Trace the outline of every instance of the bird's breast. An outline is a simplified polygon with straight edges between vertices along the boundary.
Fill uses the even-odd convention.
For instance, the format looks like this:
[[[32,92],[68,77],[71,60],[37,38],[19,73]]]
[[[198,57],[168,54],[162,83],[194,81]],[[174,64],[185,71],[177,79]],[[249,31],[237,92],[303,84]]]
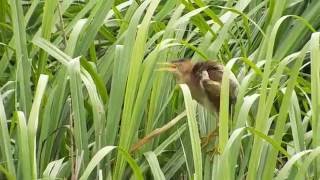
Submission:
[[[217,110],[218,108],[219,107],[215,107],[213,103],[212,103],[204,90],[199,86],[201,85],[194,85],[192,86],[188,85],[193,99],[195,100],[200,104],[206,108],[207,110],[212,111],[212,112]]]

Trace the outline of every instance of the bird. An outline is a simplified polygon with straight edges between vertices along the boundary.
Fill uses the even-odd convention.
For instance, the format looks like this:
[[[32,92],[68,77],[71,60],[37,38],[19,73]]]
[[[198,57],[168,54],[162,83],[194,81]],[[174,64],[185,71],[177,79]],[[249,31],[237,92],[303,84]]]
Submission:
[[[211,112],[219,114],[220,106],[220,100],[221,86],[223,74],[225,70],[224,65],[215,61],[210,60],[206,61],[201,61],[194,63],[192,61],[189,57],[180,59],[165,63],[159,63],[166,66],[158,69],[161,71],[165,71],[172,72],[176,76],[177,84],[185,84],[189,87],[191,94],[192,98]],[[230,105],[234,105],[237,97],[239,83],[233,74],[229,75],[229,97]]]
[[[206,61],[200,61],[195,63],[194,64],[190,58],[183,58],[173,61],[164,63],[160,63],[160,65],[165,65],[165,67],[160,68],[157,70],[172,72],[175,76],[178,84],[185,84],[189,87],[191,94],[192,98],[196,100],[200,104],[206,108],[209,112],[216,113],[219,117],[220,105],[220,97],[223,74],[225,70],[224,65],[215,61],[210,60]],[[238,91],[239,84],[234,74],[230,73],[229,78],[229,111],[234,104],[235,104]],[[208,133],[204,138],[203,136],[204,141],[202,141],[202,147],[207,146],[211,138],[218,135],[219,128],[217,123],[215,128],[212,132]],[[209,151],[220,153],[219,149],[216,147]]]

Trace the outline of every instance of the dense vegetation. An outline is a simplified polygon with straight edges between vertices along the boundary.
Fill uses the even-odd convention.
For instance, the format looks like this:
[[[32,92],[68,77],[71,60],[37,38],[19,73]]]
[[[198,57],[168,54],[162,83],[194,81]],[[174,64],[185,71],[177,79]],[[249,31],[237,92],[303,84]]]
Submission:
[[[320,0],[218,0],[214,1],[198,0],[132,0],[128,1],[122,0],[0,0],[0,179],[129,179],[237,179],[320,179],[320,32]],[[157,71],[157,63],[182,58],[189,57],[195,61],[212,60],[221,62],[236,75],[240,85],[237,101],[230,116],[228,105],[228,72],[223,75],[220,117],[207,111],[191,99],[189,90],[186,85],[177,86],[171,74]],[[219,136],[211,140],[207,146],[201,147],[201,137],[205,137],[219,123]],[[147,141],[138,141],[147,135]]]

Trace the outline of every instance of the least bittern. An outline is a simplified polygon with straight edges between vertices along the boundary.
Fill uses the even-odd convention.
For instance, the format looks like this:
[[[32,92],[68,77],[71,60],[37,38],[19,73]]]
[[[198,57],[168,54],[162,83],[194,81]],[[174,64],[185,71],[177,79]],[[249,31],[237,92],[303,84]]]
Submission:
[[[222,79],[224,71],[224,67],[223,65],[213,61],[208,61],[193,63],[190,59],[182,59],[166,63],[159,63],[166,66],[159,69],[159,70],[172,72],[176,76],[177,82],[181,84],[183,83],[187,84],[190,90],[192,96],[196,101],[202,105],[211,112],[215,112],[219,115],[220,103],[220,95]],[[229,97],[230,105],[234,104],[236,99],[238,84],[235,77],[232,73],[229,77]],[[207,145],[209,140],[212,136],[217,133],[218,127],[211,133],[209,133],[205,145]]]
[[[192,96],[196,101],[202,105],[211,112],[215,112],[219,113],[220,105],[220,95],[222,79],[224,69],[223,65],[213,61],[207,61],[194,63],[189,59],[181,59],[168,63],[159,63],[166,66],[159,69],[160,70],[167,71],[171,72],[175,74],[177,79],[177,83],[183,83],[187,84],[190,90]],[[230,104],[234,104],[236,99],[238,83],[234,75],[231,75],[229,81],[229,96]]]

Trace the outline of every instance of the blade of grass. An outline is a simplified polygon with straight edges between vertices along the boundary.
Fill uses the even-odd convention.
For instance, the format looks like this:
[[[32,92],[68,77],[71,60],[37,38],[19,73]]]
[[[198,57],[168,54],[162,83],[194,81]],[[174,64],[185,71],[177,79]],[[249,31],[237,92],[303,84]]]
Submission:
[[[305,150],[304,133],[305,133],[303,130],[301,118],[301,111],[299,105],[299,101],[297,95],[295,91],[293,91],[293,96],[292,94],[291,100],[292,104],[290,109],[289,112],[290,121],[292,133],[295,149],[296,152],[300,152],[304,150]]]
[[[222,154],[221,158],[219,162],[219,166],[218,177],[220,179],[233,179],[235,176],[235,168],[237,160],[237,157],[240,149],[242,133],[243,135],[245,128],[239,128],[234,131],[230,137],[230,138],[227,143],[226,143],[224,152]]]
[[[134,173],[136,178],[139,180],[143,180],[143,176],[141,171],[135,160],[130,156],[131,155],[121,148],[114,146],[106,146],[98,151],[93,157],[89,163],[87,167],[84,172],[80,178],[80,180],[83,180],[88,179],[89,176],[91,172],[100,161],[109,153],[113,150],[117,148],[119,152],[123,157],[124,155],[124,159],[126,159],[131,167]]]
[[[156,73],[153,81],[153,85],[151,93],[150,102],[148,109],[147,117],[147,121],[145,124],[145,135],[149,134],[152,130],[156,127],[162,126],[165,120],[165,117],[159,115],[163,109],[167,106],[168,101],[168,97],[171,90],[168,82],[170,78],[164,74],[166,73]],[[173,23],[175,23],[180,17],[183,11],[184,7],[181,5],[175,9],[170,19],[166,28],[163,33],[163,39],[172,39],[170,38],[180,39],[180,33],[184,33],[185,30],[180,28],[182,32],[178,33],[175,33],[175,29],[171,28]],[[176,58],[177,56],[178,49],[172,49],[172,51],[168,50],[163,50],[161,54],[159,54],[158,62],[162,62],[170,58]],[[146,146],[145,150],[151,150],[152,144]],[[148,43],[152,42],[154,39],[149,39]],[[151,38],[153,38],[157,35],[155,35]]]
[[[15,114],[15,118],[17,122],[18,126],[17,137],[18,135],[18,141],[19,155],[18,154],[19,160],[19,166],[21,169],[21,176],[20,174],[16,177],[19,178],[23,178],[32,179],[33,175],[32,166],[32,160],[30,156],[30,152],[29,145],[28,133],[28,128],[26,123],[26,119],[23,113],[24,112],[18,111]]]
[[[13,0],[8,2],[10,2],[14,36],[16,53],[17,72],[16,76],[17,82],[19,89],[16,93],[16,103],[19,103],[18,109],[22,109],[25,114],[28,118],[31,106],[32,96],[30,85],[31,68],[31,64],[29,58],[28,60],[28,55],[26,37],[25,21],[24,19],[22,5],[20,0]]]
[[[183,154],[182,150],[178,150],[175,154],[172,155],[171,159],[167,161],[167,162],[163,168],[163,172],[164,172],[166,180],[167,179],[171,179],[177,172],[185,162],[183,155]]]
[[[261,132],[251,127],[247,127],[247,128],[251,133],[256,135],[260,138],[261,138],[271,144],[274,148],[275,149],[276,149],[286,156],[286,157],[290,158],[291,156],[285,149],[280,146],[278,142]]]
[[[89,11],[94,7],[97,1],[98,0],[90,0],[77,14],[71,20],[66,26],[65,29],[65,33],[68,33],[74,29],[77,23],[83,20],[87,20],[85,19],[81,19],[84,18]],[[55,46],[56,45],[60,43],[63,39],[63,37],[62,36],[58,36],[54,41]],[[69,6],[62,4],[61,3],[62,8],[61,13],[62,15],[64,12],[64,8]],[[63,1],[63,3],[65,2],[67,1]]]
[[[298,171],[296,178],[298,179],[302,179],[307,177],[306,173],[310,165],[314,159],[318,158],[320,154],[320,149],[318,146],[317,148],[312,150],[312,152],[310,152],[310,154],[305,160],[301,166],[302,167],[300,171]],[[280,170],[280,172],[279,175],[281,172]]]
[[[103,104],[106,104],[109,100],[109,98],[107,90],[103,81],[101,77],[98,73],[96,68],[95,68],[94,64],[91,63],[84,58],[82,58],[80,59],[81,67],[83,67],[82,72],[87,71],[90,75],[93,80],[96,87],[98,91],[99,95],[101,97]]]
[[[49,95],[46,100],[46,104],[44,108],[41,123],[40,134],[38,144],[39,144],[38,149],[38,157],[39,163],[38,161],[40,171],[38,172],[43,172],[47,166],[51,159],[51,158],[55,156],[54,151],[54,140],[58,137],[57,133],[59,132],[58,128],[60,123],[61,125],[63,120],[62,121],[63,114],[62,116],[64,106],[67,100],[67,96],[70,91],[67,87],[68,79],[64,77],[68,76],[67,75],[67,71],[64,66],[55,76],[52,83],[52,90],[49,86],[46,93]]]
[[[253,95],[245,97],[244,100],[244,101],[240,109],[239,114],[237,119],[235,128],[237,129],[238,128],[243,127],[245,126],[247,121],[248,121],[249,116],[249,112],[252,107],[253,109],[253,103],[258,99],[259,95],[260,94],[253,94]]]
[[[118,44],[115,48],[115,58],[114,63],[112,80],[111,84],[110,99],[108,105],[108,111],[107,118],[106,131],[108,135],[107,141],[106,144],[109,145],[114,144],[116,139],[117,133],[118,132],[121,113],[122,108],[125,89],[125,81],[126,76],[123,74],[126,74],[125,70],[126,70],[121,64],[121,55],[123,52],[123,46]]]
[[[228,18],[227,22],[225,22],[223,26],[219,32],[219,34],[212,44],[208,47],[207,46],[206,52],[209,58],[211,59],[215,59],[223,43],[228,37],[229,34],[228,33],[230,29],[233,22],[238,15],[239,14],[231,14]],[[244,9],[249,5],[250,1],[251,0],[241,0],[235,5],[234,9],[235,9],[241,12]]]
[[[1,74],[5,71],[9,64],[9,62],[13,54],[13,52],[11,51],[7,51],[5,56],[2,56],[1,60],[0,61],[0,74]],[[31,16],[34,12],[40,1],[41,0],[34,0],[31,5],[28,9],[24,18],[25,22],[25,24],[28,24],[30,20]],[[10,47],[14,46],[15,40],[16,39],[12,38],[9,43],[8,43]]]
[[[165,177],[162,171],[156,156],[154,152],[149,151],[149,152],[144,153],[144,155],[146,158],[150,166],[153,176],[155,180],[165,180]]]
[[[114,0],[98,0],[96,5],[92,12],[91,13],[84,27],[84,29],[81,34],[80,40],[77,43],[75,54],[75,56],[77,56],[85,53],[89,48],[96,35],[97,34],[99,29],[102,25],[106,16],[111,8],[113,4]]]
[[[318,32],[312,34],[311,39],[310,45],[311,51],[311,92],[312,114],[312,120],[311,122],[313,135],[312,133],[312,146],[315,148],[320,146],[320,133],[319,135],[320,127],[320,97],[319,93],[320,85],[320,47],[319,43],[320,39],[320,33]],[[314,166],[315,170],[316,178],[319,178],[320,171],[320,167],[318,163],[320,163],[320,158],[317,158]]]
[[[113,71],[114,75],[112,78],[112,85],[110,95],[110,100],[108,106],[109,111],[107,115],[107,124],[106,126],[108,138],[107,139],[107,145],[111,145],[115,143],[116,138],[117,134],[119,128],[113,128],[119,126],[119,123],[125,95],[125,91],[129,70],[130,60],[130,56],[132,52],[132,48],[131,48],[134,44],[134,40],[137,29],[138,24],[141,17],[144,11],[148,4],[149,3],[144,3],[134,13],[126,32],[126,37],[124,41],[124,45],[116,45],[114,55],[115,53],[114,61],[118,61],[114,63],[114,67]],[[103,56],[104,61],[107,62]],[[103,65],[100,66],[104,67]]]
[[[289,175],[290,171],[290,169],[298,160],[302,158],[302,156],[304,156],[312,151],[313,150],[306,150],[301,152],[300,152],[296,154],[292,157],[290,159],[280,171],[278,175],[275,179],[276,180],[287,179]]]
[[[309,44],[306,44],[304,48],[302,49],[291,70],[290,74],[290,78],[288,81],[288,83],[284,97],[282,101],[280,109],[278,118],[277,119],[277,124],[275,129],[274,140],[277,142],[281,142],[283,136],[285,123],[287,118],[288,113],[288,109],[291,102],[290,102],[293,90],[296,85],[296,81],[297,77],[299,74],[299,70],[303,62],[306,51],[309,49]],[[269,168],[264,171],[263,177],[268,179],[273,177],[273,169],[275,168],[277,159],[278,151],[277,149],[271,149],[270,154],[269,152],[268,160],[266,163],[266,167],[268,167]]]
[[[309,38],[310,36],[310,30],[314,32],[315,32],[312,28],[317,26],[315,25],[319,23],[319,16],[320,14],[318,12],[320,8],[320,2],[318,1],[311,1],[313,2],[308,5],[308,7],[306,7],[301,16],[304,22],[303,23],[308,25],[306,26],[302,26],[299,21],[295,23],[292,28],[290,28],[285,37],[285,39],[280,41],[279,49],[278,47],[275,52],[275,56],[276,58],[280,58],[284,57],[287,53],[292,52],[297,50],[298,46],[301,46],[301,43],[296,43],[299,42],[305,43]]]
[[[184,96],[186,110],[187,114],[188,124],[191,142],[193,157],[194,164],[195,170],[194,179],[202,179],[202,159],[201,152],[200,139],[198,129],[195,112],[195,105],[192,99],[190,91],[187,85],[183,84],[180,85]]]
[[[8,8],[7,4],[7,0],[1,0],[0,3],[0,7],[2,10],[0,13],[0,23],[1,23],[5,22],[6,18],[6,15],[8,12],[7,6]]]
[[[83,30],[84,26],[87,21],[87,19],[80,19],[74,26],[70,34],[67,45],[65,49],[65,51],[68,55],[73,56],[76,50],[75,50],[78,39],[82,30]]]
[[[33,180],[38,178],[37,171],[38,170],[36,158],[36,141],[37,143],[36,137],[39,121],[38,123],[39,119],[40,108],[42,100],[46,87],[48,80],[48,76],[46,75],[40,75],[36,89],[34,101],[32,105],[29,119],[28,124],[28,137],[29,143],[28,141],[29,146],[29,150],[31,162],[32,176]]]
[[[1,164],[0,167],[0,172],[9,180],[15,180],[15,176],[11,175]]]
[[[15,168],[12,154],[11,149],[10,141],[10,137],[7,124],[7,120],[5,110],[1,93],[0,94],[0,126],[1,132],[0,136],[1,142],[1,152],[2,156],[6,163],[6,165],[8,172],[9,173],[13,176],[16,176]]]
[[[71,63],[72,59],[72,58],[60,50],[55,46],[48,41],[40,37],[35,37],[32,41],[34,44],[43,49],[48,53],[55,58],[62,64],[67,67],[68,67],[70,61]]]
[[[80,180],[84,180],[88,179],[90,174],[93,170],[100,162],[104,157],[114,149],[117,147],[115,146],[107,146],[103,148],[102,148],[96,153],[88,164],[88,165],[80,178]]]
[[[162,142],[161,144],[157,146],[153,152],[158,156],[164,152],[165,152],[166,148],[171,144],[179,139],[184,133],[187,128],[187,124],[186,123],[182,125],[178,129]],[[147,162],[143,162],[140,166],[143,172],[147,170],[148,166]],[[184,157],[183,158],[184,160]]]
[[[229,84],[229,77],[230,71],[227,67],[226,69],[225,67],[222,79],[221,91],[220,96],[220,103],[219,122],[219,150],[217,151],[222,152],[223,152],[225,146],[228,141],[229,129]]]
[[[70,82],[71,99],[72,105],[73,118],[74,122],[73,121],[74,127],[74,131],[75,145],[78,152],[84,151],[84,157],[83,155],[84,160],[81,164],[85,165],[88,163],[89,159],[88,138],[88,133],[86,125],[86,113],[84,105],[84,96],[82,90],[82,86],[80,74],[80,64],[79,59],[73,59],[70,63],[68,67],[69,74],[70,78],[69,82]]]
[[[130,147],[136,132],[136,128],[140,125],[141,115],[136,113],[143,113],[136,111],[135,113],[134,108],[138,108],[142,109],[142,103],[134,107],[136,95],[138,88],[139,76],[142,66],[142,61],[143,59],[147,36],[151,19],[154,12],[160,1],[157,0],[152,2],[149,6],[140,26],[137,32],[136,40],[134,42],[132,54],[130,62],[130,66],[126,88],[127,90],[125,94],[125,98],[120,134],[119,146],[125,149],[125,150],[129,150]],[[117,161],[114,176],[115,179],[121,178],[126,164],[122,157],[117,156]],[[145,1],[144,3],[149,4],[149,1]]]
[[[58,0],[52,0],[48,1],[45,1],[43,13],[42,23],[41,30],[41,34],[44,39],[50,40],[51,35],[54,23],[54,12],[57,7],[58,3]],[[38,67],[38,76],[42,73],[44,73],[46,66],[46,62],[48,57],[47,53],[43,50],[40,50],[39,54]]]
[[[103,133],[104,131],[103,127],[105,126],[105,122],[106,118],[103,103],[98,93],[95,85],[93,80],[90,75],[87,71],[83,70],[83,75],[81,75],[81,78],[87,90],[92,106],[92,115],[95,131],[94,129],[95,137],[95,152],[100,149],[104,144],[105,146],[105,138]]]
[[[273,50],[275,45],[275,41],[276,35],[280,26],[284,20],[291,16],[285,16],[283,17],[277,21],[273,28],[269,33],[270,35],[267,35],[267,37],[270,36],[267,48],[266,57],[266,62],[264,67],[264,71],[262,80],[261,89],[258,107],[258,111],[256,115],[256,122],[255,126],[256,130],[266,133],[267,133],[268,130],[265,125],[269,115],[271,109],[270,104],[272,105],[274,96],[276,94],[275,90],[271,91],[270,92],[274,94],[273,96],[269,96],[268,100],[267,97],[268,87],[269,75],[270,77],[272,71],[271,64],[274,59],[272,58],[273,54]],[[258,163],[260,159],[261,154],[262,142],[256,138],[255,137],[253,146],[252,153],[250,157],[248,176],[251,179],[256,179],[256,173],[259,166],[257,166]],[[276,88],[278,83],[274,83],[274,88]],[[268,107],[266,112],[265,104],[268,103],[267,107]],[[279,68],[279,74],[281,74],[281,68]],[[286,64],[284,63],[282,62],[282,64]],[[267,33],[268,34],[268,30]]]
[[[44,178],[57,178],[58,174],[58,173],[61,169],[63,165],[63,160],[66,158],[61,158],[61,159],[54,161],[50,162],[45,170],[44,170],[43,174]]]

